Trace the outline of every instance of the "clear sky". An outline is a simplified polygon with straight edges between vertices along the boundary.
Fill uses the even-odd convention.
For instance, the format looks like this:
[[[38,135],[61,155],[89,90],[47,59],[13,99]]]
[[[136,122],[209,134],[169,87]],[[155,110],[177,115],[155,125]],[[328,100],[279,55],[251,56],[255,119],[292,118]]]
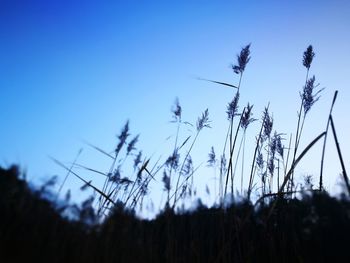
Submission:
[[[52,156],[69,165],[74,159],[80,148],[84,148],[78,163],[107,172],[111,161],[84,144],[84,139],[112,153],[117,135],[128,118],[133,136],[140,133],[138,147],[146,155],[153,156],[152,162],[171,153],[171,148],[166,138],[176,133],[176,127],[171,122],[171,106],[177,96],[183,108],[183,118],[194,123],[204,109],[209,108],[212,129],[204,130],[192,154],[195,164],[205,163],[212,144],[219,153],[222,149],[227,125],[226,106],[234,94],[234,90],[196,79],[200,77],[238,84],[238,76],[231,71],[230,64],[236,62],[236,55],[246,44],[251,43],[251,58],[242,80],[240,109],[248,102],[254,105],[254,117],[258,118],[269,101],[277,131],[288,135],[295,132],[300,99],[299,94],[305,81],[305,69],[302,65],[302,54],[309,44],[313,44],[316,55],[310,71],[325,89],[308,116],[301,144],[302,149],[325,128],[327,117],[334,90],[340,90],[334,113],[334,120],[347,168],[350,169],[349,113],[350,35],[350,5],[348,1],[110,1],[5,1],[0,1],[0,122],[0,164],[4,166],[16,163],[27,169],[29,179],[37,183],[53,175],[59,175],[59,183],[67,174],[47,157]],[[328,190],[333,190],[341,171],[333,144],[333,138],[329,137],[326,165],[325,185]],[[318,174],[320,160],[320,147],[315,147],[301,164],[298,174]],[[204,169],[194,176],[199,193],[203,193],[206,183],[214,193],[213,170]],[[254,136],[259,132],[259,122],[249,128],[247,136],[247,164],[252,156],[249,152],[254,145]],[[163,186],[159,175],[159,183],[152,186],[156,205],[161,195]],[[75,189],[82,184],[71,176],[65,187]],[[99,185],[98,179],[80,169],[79,173]],[[75,191],[78,200],[81,192]],[[188,133],[184,129],[183,138]]]

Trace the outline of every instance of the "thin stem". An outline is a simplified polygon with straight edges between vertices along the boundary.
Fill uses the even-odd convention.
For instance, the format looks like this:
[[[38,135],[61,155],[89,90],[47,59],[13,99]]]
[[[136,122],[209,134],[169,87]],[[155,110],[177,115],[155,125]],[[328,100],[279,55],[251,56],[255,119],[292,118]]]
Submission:
[[[265,175],[266,177],[264,181],[263,192],[265,193],[266,182],[268,174],[268,166],[270,151],[270,141],[271,139],[269,135],[267,145],[267,151],[266,166]]]
[[[243,139],[243,145],[242,160],[241,175],[241,196],[243,192],[243,182],[244,166],[244,159],[245,147],[246,131],[247,130],[244,130]]]
[[[179,187],[179,183],[181,175],[181,173],[187,160],[188,156],[189,156],[192,149],[197,139],[200,132],[200,131],[201,130],[197,131],[196,135],[186,155],[182,163],[178,177],[175,190],[175,196],[173,205],[173,209],[175,207],[178,188]]]
[[[289,158],[291,147],[292,138],[292,134],[290,134],[290,138],[289,143],[287,155],[286,162],[284,169],[284,175],[286,175],[287,171],[288,164],[289,160]]]
[[[232,179],[232,194],[233,192],[233,183],[237,168],[237,166],[239,159],[240,153],[242,148],[243,142],[244,137],[242,136],[238,151],[236,158],[236,160],[233,172]]]
[[[277,189],[279,189],[280,174],[280,161],[278,158],[278,163],[277,178]]]
[[[250,175],[248,187],[248,191],[247,196],[248,196],[248,200],[250,200],[250,197],[252,185],[254,178],[254,173],[252,173],[256,170],[254,169],[256,165],[255,163],[256,159],[256,157],[258,150],[261,138],[264,125],[267,115],[268,114],[264,114],[264,116],[261,127],[258,137],[254,153],[252,162]],[[268,111],[269,105],[268,103],[268,105],[266,109],[266,111]]]
[[[245,107],[242,112],[240,120],[238,124],[234,140],[232,149],[231,149],[229,162],[228,171],[227,171],[225,187],[224,196],[225,196],[227,192],[227,188],[229,175],[229,171],[231,170],[232,162],[233,153],[235,146],[236,141],[238,134],[240,126],[243,116],[245,109]]]
[[[238,86],[238,91],[236,92],[239,92],[242,78],[243,74],[243,72],[241,72]]]
[[[326,134],[324,140],[322,152],[321,163],[320,173],[319,186],[319,187],[320,192],[323,188],[323,170],[324,160],[326,144],[327,137],[328,133],[328,129],[330,124],[330,119],[331,118],[329,117],[327,123],[326,130]],[[334,94],[333,101],[330,109],[329,116],[332,114],[333,107],[335,103],[337,97],[338,91],[336,90]]]
[[[76,163],[78,158],[80,155],[82,151],[82,149],[80,149],[77,154],[66,175],[61,185],[60,186],[56,196],[56,201],[58,200],[60,193],[66,181],[71,173],[72,170]]]
[[[300,139],[301,131],[299,130],[300,128],[300,122],[302,114],[303,106],[303,99],[302,99],[300,107],[298,114],[298,120],[296,134],[295,141],[295,145],[294,150],[293,159],[292,163],[294,163],[296,156],[299,143]],[[291,192],[293,189],[294,175],[294,171],[293,174],[291,176]],[[305,85],[306,86],[308,78],[309,72],[309,68],[307,68],[306,76]],[[305,119],[305,116],[304,117]]]

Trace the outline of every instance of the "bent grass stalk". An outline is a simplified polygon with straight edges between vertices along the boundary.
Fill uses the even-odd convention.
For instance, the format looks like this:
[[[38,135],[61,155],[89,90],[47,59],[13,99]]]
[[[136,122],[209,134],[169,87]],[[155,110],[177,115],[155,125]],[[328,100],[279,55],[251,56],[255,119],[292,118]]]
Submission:
[[[344,180],[345,183],[349,194],[350,196],[350,186],[348,177],[346,171],[344,163],[341,152],[339,144],[337,137],[334,123],[332,115],[330,115],[330,121],[333,134],[337,150],[338,155],[342,169],[342,173]]]
[[[324,131],[319,135],[311,142],[310,142],[307,146],[302,152],[295,160],[291,165],[291,167],[289,171],[286,175],[282,184],[278,190],[277,195],[278,197],[282,197],[284,189],[284,188],[292,175],[297,165],[311,148],[324,136],[325,136],[326,132]],[[268,220],[272,214],[273,211],[277,203],[278,199],[276,199],[270,209],[267,219]],[[293,194],[293,191],[289,191],[292,192]],[[263,195],[262,199],[264,197]]]

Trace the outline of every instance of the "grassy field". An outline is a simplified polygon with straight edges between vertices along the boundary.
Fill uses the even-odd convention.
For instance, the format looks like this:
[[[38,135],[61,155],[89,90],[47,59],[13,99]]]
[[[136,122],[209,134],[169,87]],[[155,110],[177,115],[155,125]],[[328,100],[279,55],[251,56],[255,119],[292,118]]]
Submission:
[[[182,204],[190,197],[195,200],[193,177],[198,168],[193,165],[191,154],[203,129],[210,128],[209,110],[205,110],[192,127],[195,133],[183,139],[180,134],[184,126],[190,125],[182,120],[182,107],[177,99],[172,109],[173,121],[177,126],[172,149],[163,163],[142,156],[142,151],[135,150],[139,136],[130,138],[129,122],[125,123],[118,137],[118,141],[112,154],[94,145],[90,146],[111,160],[111,165],[107,173],[74,162],[69,167],[52,157],[53,161],[68,172],[57,192],[49,190],[55,181],[50,180],[39,188],[31,187],[17,166],[0,169],[0,262],[33,261],[38,262],[336,262],[347,258],[347,249],[350,239],[350,202],[348,198],[350,187],[331,112],[339,92],[335,92],[325,129],[302,149],[299,147],[308,113],[320,97],[321,91],[316,83],[315,76],[309,77],[309,71],[315,54],[310,44],[301,58],[306,71],[305,85],[300,93],[300,101],[295,135],[287,140],[279,133],[273,130],[273,116],[267,105],[261,117],[259,132],[254,139],[247,139],[247,130],[252,122],[259,121],[252,117],[253,106],[249,104],[240,111],[238,107],[243,74],[250,59],[250,45],[246,45],[237,56],[237,63],[232,65],[233,72],[239,76],[238,85],[212,80],[204,80],[220,85],[228,86],[236,91],[227,108],[228,127],[221,154],[217,156],[214,146],[210,149],[207,165],[218,171],[218,199],[213,207],[208,208],[198,199],[196,209],[190,211],[182,208]],[[343,194],[337,198],[330,196],[322,185],[327,136],[333,136],[342,170]],[[136,216],[135,212],[142,207],[149,190],[149,185],[154,182],[156,177],[161,184],[166,197],[164,207],[154,220],[145,220]],[[323,143],[320,161],[320,174],[305,178],[305,183],[296,183],[295,168],[314,145]],[[92,192],[91,197],[79,205],[69,202],[70,193],[63,199],[59,196],[68,176],[74,176],[83,183],[81,188]],[[85,179],[75,168],[83,169],[105,178],[103,185],[99,186]],[[246,140],[254,143],[254,150],[249,158],[245,155]],[[124,176],[121,167],[131,161],[133,165],[129,176]],[[237,166],[238,161],[249,169],[238,171]],[[240,188],[240,199],[234,194]]]

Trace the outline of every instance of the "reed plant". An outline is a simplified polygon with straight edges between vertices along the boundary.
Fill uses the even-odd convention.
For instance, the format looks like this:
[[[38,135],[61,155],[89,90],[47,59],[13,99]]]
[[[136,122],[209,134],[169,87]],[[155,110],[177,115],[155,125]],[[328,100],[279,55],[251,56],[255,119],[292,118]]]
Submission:
[[[306,77],[304,86],[300,94],[301,101],[298,113],[296,132],[294,136],[290,135],[288,147],[283,144],[285,134],[278,133],[274,128],[274,121],[269,102],[262,114],[260,127],[255,138],[254,150],[251,154],[250,169],[246,169],[246,142],[252,141],[247,135],[247,128],[256,120],[253,116],[253,105],[249,103],[239,111],[239,104],[243,75],[251,58],[250,43],[237,54],[236,63],[231,65],[232,70],[239,77],[237,85],[214,80],[202,79],[219,85],[223,85],[234,89],[233,99],[226,106],[226,117],[229,125],[225,134],[222,154],[217,157],[213,146],[210,150],[208,166],[213,167],[214,171],[219,170],[218,180],[219,190],[214,198],[222,206],[225,202],[225,198],[230,197],[233,201],[235,191],[240,190],[240,195],[250,200],[263,200],[267,197],[282,196],[299,192],[294,176],[296,167],[313,146],[324,137],[319,184],[319,190],[323,190],[323,167],[328,130],[330,126],[335,139],[336,135],[332,113],[337,94],[337,91],[334,97],[325,131],[309,143],[300,154],[299,149],[306,118],[311,109],[319,99],[322,89],[318,89],[315,76],[309,77],[311,65],[315,56],[313,48],[310,44],[303,54],[302,63],[306,70]],[[166,195],[165,209],[175,210],[178,206],[180,200],[191,199],[195,194],[194,175],[201,166],[203,162],[196,166],[191,154],[203,129],[210,128],[209,112],[207,108],[198,118],[195,124],[183,120],[183,109],[177,97],[171,110],[172,121],[175,125],[175,132],[172,149],[165,159],[160,158],[155,162],[150,158],[143,156],[142,151],[137,149],[136,145],[139,139],[139,135],[131,137],[128,120],[125,124],[118,135],[116,145],[112,154],[90,143],[86,144],[111,159],[111,165],[107,173],[79,164],[76,159],[69,168],[56,160],[54,161],[68,171],[66,176],[73,174],[84,183],[84,189],[89,188],[98,196],[97,207],[98,214],[104,218],[117,203],[134,210],[137,206],[141,209],[144,198],[149,194],[148,188],[152,181],[157,185],[161,184]],[[104,184],[100,189],[92,181],[88,181],[76,173],[72,168],[82,168],[104,178]],[[127,177],[123,167],[132,156],[133,170]],[[345,182],[348,186],[347,176],[340,149],[337,148]],[[192,129],[192,134],[183,137],[181,133],[185,130]],[[239,160],[241,169],[237,172]],[[209,187],[205,192],[210,193]],[[235,176],[239,173],[240,177]]]
[[[129,120],[122,126],[112,153],[87,142],[89,146],[110,160],[111,166],[104,172],[78,162],[81,150],[69,166],[52,157],[54,162],[65,170],[66,175],[51,201],[49,189],[57,180],[51,179],[38,190],[32,190],[21,176],[18,167],[14,166],[7,169],[0,168],[0,248],[0,262],[21,262],[30,260],[36,262],[156,262],[254,262],[258,261],[277,262],[343,261],[347,256],[347,244],[350,240],[350,203],[348,197],[350,193],[350,185],[332,112],[339,92],[335,91],[327,121],[326,129],[318,132],[317,136],[302,149],[301,144],[306,117],[319,98],[321,92],[314,76],[309,77],[309,71],[315,55],[313,47],[309,45],[303,55],[303,65],[306,69],[306,80],[300,95],[301,101],[298,113],[296,132],[294,136],[290,135],[288,146],[283,145],[286,135],[276,131],[270,103],[263,110],[256,136],[252,139],[248,137],[247,129],[256,120],[253,116],[253,105],[249,103],[239,111],[239,103],[243,74],[251,57],[250,44],[242,48],[232,69],[239,77],[238,85],[212,80],[205,80],[234,89],[233,97],[226,107],[227,130],[222,138],[224,142],[222,154],[218,157],[213,145],[210,149],[206,166],[219,170],[219,190],[215,200],[220,200],[209,209],[201,201],[197,201],[197,209],[193,211],[179,210],[180,205],[189,196],[192,202],[195,189],[194,176],[203,162],[195,167],[192,154],[204,129],[212,127],[208,109],[204,110],[194,124],[183,120],[183,109],[177,98],[171,110],[175,131],[167,157],[155,160],[146,156],[136,146],[141,136],[131,134]],[[338,199],[329,195],[323,185],[326,144],[329,132],[333,135],[346,192]],[[295,181],[296,168],[315,145],[323,140],[319,185],[316,190],[312,185],[313,176],[307,175],[304,186],[298,187]],[[152,221],[139,218],[135,215],[136,209],[142,209],[144,201],[150,191],[162,187],[166,197],[164,208]],[[93,192],[81,205],[70,204],[70,191],[62,201],[61,192],[69,176],[74,176],[82,183],[81,190]],[[245,150],[247,141],[254,144],[249,170],[245,168],[247,155]],[[88,180],[77,169],[92,173],[103,181],[100,187],[94,179]],[[236,176],[239,160],[241,164],[239,183]],[[190,135],[182,136],[184,128],[193,130]],[[241,202],[233,193],[240,188]],[[224,201],[228,197],[235,201],[229,204]],[[210,188],[206,185],[206,193],[210,195]],[[129,163],[133,164],[131,168],[124,167]],[[12,253],[13,248],[17,248],[17,253]],[[149,187],[154,182],[154,188]]]

